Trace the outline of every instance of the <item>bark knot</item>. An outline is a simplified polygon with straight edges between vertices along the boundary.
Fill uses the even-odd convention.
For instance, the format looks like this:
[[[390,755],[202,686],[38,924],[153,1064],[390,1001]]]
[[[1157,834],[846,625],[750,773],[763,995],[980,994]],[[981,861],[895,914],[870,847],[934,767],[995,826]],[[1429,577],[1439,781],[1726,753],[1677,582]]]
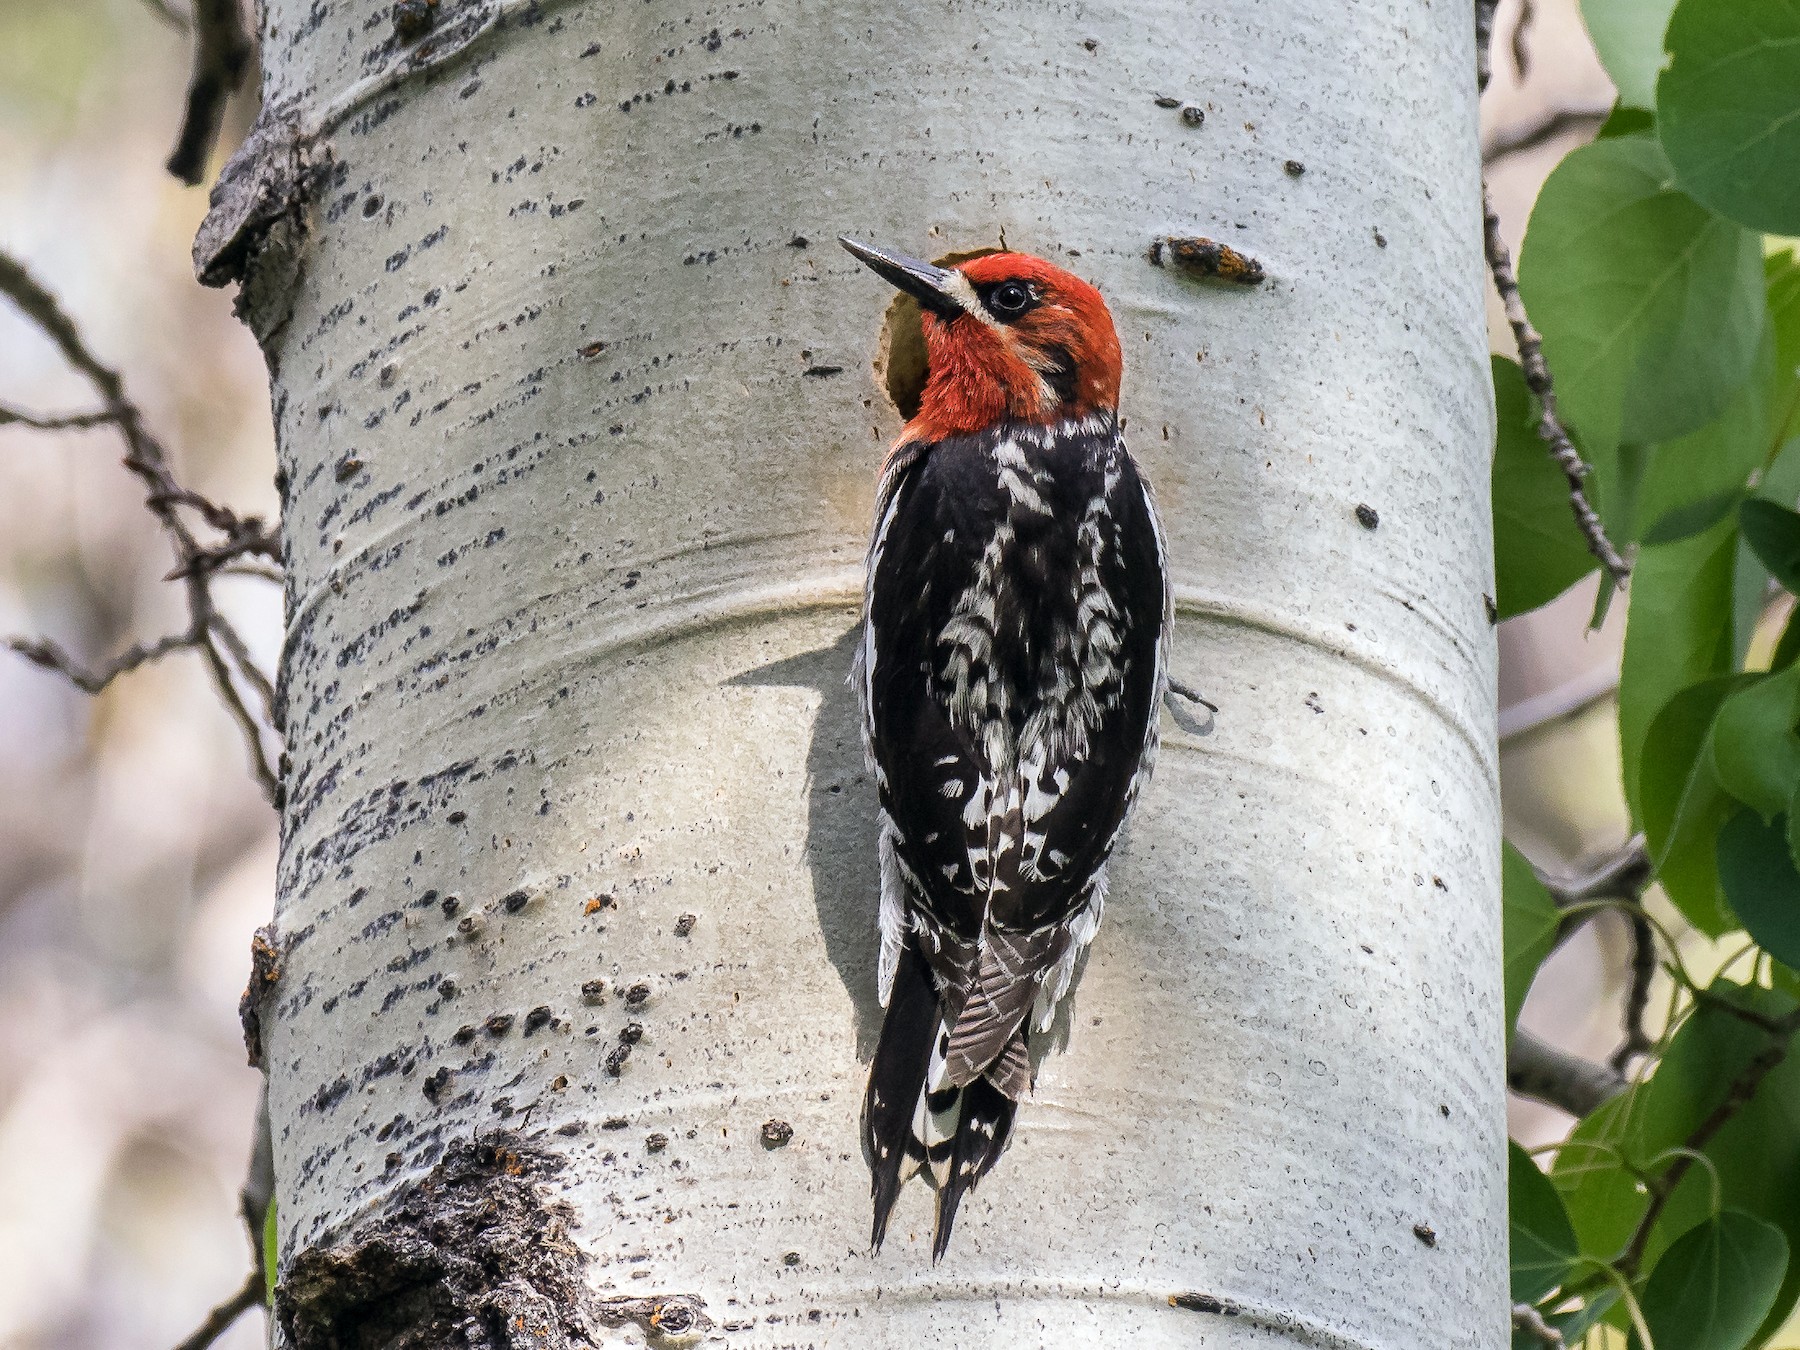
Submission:
[[[262,1005],[264,997],[278,984],[282,971],[282,953],[279,936],[274,924],[258,928],[251,939],[252,972],[239,1004],[239,1013],[249,1064],[258,1069],[263,1067]]]
[[[585,1286],[587,1260],[572,1239],[573,1213],[544,1183],[564,1167],[560,1156],[502,1130],[451,1144],[438,1164],[422,1178],[401,1187],[381,1209],[335,1242],[315,1244],[292,1259],[276,1292],[276,1315],[294,1350],[444,1350],[450,1346],[484,1350],[566,1350],[598,1344],[600,1329],[636,1320],[655,1341],[698,1334],[711,1325],[698,1298],[682,1295],[627,1300],[599,1298]]]

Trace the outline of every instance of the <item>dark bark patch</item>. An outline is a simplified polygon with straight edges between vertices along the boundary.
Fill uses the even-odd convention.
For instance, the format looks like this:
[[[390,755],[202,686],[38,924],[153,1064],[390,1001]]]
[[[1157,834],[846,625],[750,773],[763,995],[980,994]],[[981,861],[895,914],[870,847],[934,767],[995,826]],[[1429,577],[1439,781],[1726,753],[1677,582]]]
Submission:
[[[1230,1317],[1241,1316],[1242,1308],[1229,1300],[1198,1292],[1188,1291],[1169,1295],[1168,1302],[1172,1306],[1188,1310]]]
[[[1250,286],[1260,285],[1267,276],[1260,262],[1228,245],[1203,237],[1170,236],[1153,240],[1149,252],[1150,262],[1159,267],[1165,266],[1165,256],[1178,268],[1195,277]]]
[[[295,1350],[430,1350],[453,1345],[481,1345],[496,1350],[564,1350],[598,1343],[600,1329],[636,1322],[653,1340],[702,1332],[711,1325],[701,1300],[687,1295],[615,1300],[595,1297],[585,1286],[586,1259],[571,1239],[572,1211],[543,1184],[563,1167],[560,1158],[505,1131],[449,1144],[442,1159],[425,1177],[398,1190],[380,1214],[359,1225],[336,1243],[315,1245],[294,1258],[276,1292],[276,1314]]]
[[[264,996],[278,983],[281,975],[281,953],[274,925],[266,925],[255,932],[252,939],[252,974],[238,1006],[249,1062],[252,1067],[262,1067],[263,1047],[261,1007]]]

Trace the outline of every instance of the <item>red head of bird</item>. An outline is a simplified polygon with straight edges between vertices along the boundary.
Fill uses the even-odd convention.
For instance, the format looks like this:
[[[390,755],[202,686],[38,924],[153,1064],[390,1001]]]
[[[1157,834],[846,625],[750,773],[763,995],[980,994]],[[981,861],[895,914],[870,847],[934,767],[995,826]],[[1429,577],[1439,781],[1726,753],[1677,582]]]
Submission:
[[[1045,424],[1098,411],[1116,411],[1122,367],[1121,352],[1110,313],[1099,292],[1091,284],[1039,258],[1014,252],[988,253],[946,268],[843,238],[844,247],[889,282],[919,301],[929,369],[918,412],[901,436],[901,441],[936,441],[1008,421]]]

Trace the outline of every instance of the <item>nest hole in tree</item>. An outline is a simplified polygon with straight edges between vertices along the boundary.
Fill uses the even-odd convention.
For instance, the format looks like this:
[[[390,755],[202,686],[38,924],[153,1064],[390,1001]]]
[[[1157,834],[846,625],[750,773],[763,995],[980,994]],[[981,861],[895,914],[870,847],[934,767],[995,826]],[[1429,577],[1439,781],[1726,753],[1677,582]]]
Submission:
[[[902,420],[910,421],[918,413],[927,374],[926,352],[922,328],[922,312],[915,298],[897,291],[885,313],[875,361],[877,380]],[[935,265],[949,267],[974,258],[1004,251],[996,246],[948,253],[933,259]]]

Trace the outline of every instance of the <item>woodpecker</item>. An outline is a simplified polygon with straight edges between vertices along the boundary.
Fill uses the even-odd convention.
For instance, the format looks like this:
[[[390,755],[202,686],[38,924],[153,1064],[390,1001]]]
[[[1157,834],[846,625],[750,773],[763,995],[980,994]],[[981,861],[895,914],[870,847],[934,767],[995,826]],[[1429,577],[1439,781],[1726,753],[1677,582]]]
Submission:
[[[1108,859],[1156,758],[1158,708],[1166,688],[1169,594],[1163,539],[1149,487],[1123,444],[1117,410],[1123,360],[1102,295],[1089,283],[1034,256],[1000,251],[946,268],[842,238],[845,249],[920,304],[928,367],[919,408],[888,452],[879,480],[856,669],[866,749],[879,792],[880,914],[879,998],[886,1011],[863,1108],[863,1137],[873,1177],[873,1247],[879,1248],[902,1183],[924,1170],[938,1190],[933,1261],[945,1254],[959,1203],[1006,1147],[1018,1102],[1033,1086],[1032,1037],[1047,1031],[1102,917]]]

